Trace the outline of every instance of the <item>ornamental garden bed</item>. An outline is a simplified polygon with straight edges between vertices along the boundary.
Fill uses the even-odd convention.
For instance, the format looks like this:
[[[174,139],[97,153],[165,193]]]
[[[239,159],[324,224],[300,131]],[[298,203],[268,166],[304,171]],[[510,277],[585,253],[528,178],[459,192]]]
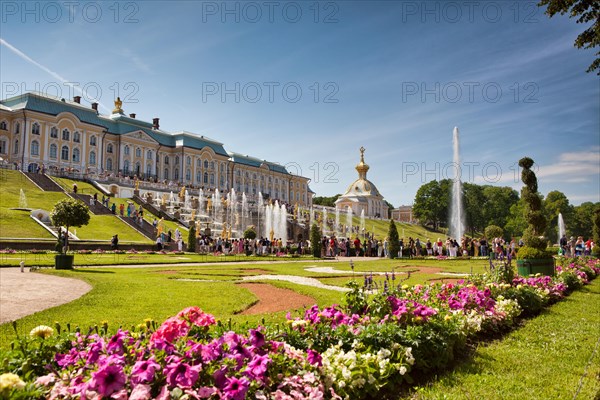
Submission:
[[[161,324],[148,320],[137,326],[110,334],[107,323],[82,332],[59,326],[34,328],[29,337],[18,338],[12,349],[3,354],[3,393],[12,398],[115,398],[144,399],[223,398],[227,399],[312,398],[398,398],[398,389],[407,387],[416,379],[447,369],[455,358],[464,352],[468,345],[512,329],[523,317],[535,315],[545,307],[560,300],[598,275],[600,270],[599,260],[583,259],[575,260],[560,259],[557,263],[556,276],[514,277],[506,270],[456,283],[390,287],[373,295],[355,283],[351,284],[343,306],[320,308],[313,306],[298,316],[289,315],[285,325],[260,326],[241,332],[194,307],[187,308]]]

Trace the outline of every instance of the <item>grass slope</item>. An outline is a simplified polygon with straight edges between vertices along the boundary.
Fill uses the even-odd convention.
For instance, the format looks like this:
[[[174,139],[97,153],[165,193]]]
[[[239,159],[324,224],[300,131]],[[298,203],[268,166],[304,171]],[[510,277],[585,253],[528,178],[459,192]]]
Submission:
[[[401,399],[423,400],[428,399],[574,399],[600,399],[600,278],[559,303],[547,309],[538,317],[527,321],[521,328],[510,333],[504,339],[488,344],[480,344],[472,357],[438,380]]]
[[[29,217],[29,212],[9,209],[19,207],[20,190],[23,189],[26,199],[28,208],[37,209],[43,209],[49,212],[53,209],[55,203],[69,197],[63,193],[51,192],[45,192],[41,190],[22,174],[17,171],[2,170],[0,176],[0,184],[2,188],[0,195],[0,238],[39,238],[50,239],[54,237]],[[78,237],[84,240],[110,240],[114,234],[118,232],[121,242],[132,242],[151,243],[152,241],[146,238],[128,225],[113,216],[101,216],[91,214],[89,225],[78,228],[74,228]],[[93,194],[97,190],[85,182],[76,182],[84,194]],[[68,179],[54,178],[64,189],[71,190],[73,181]]]

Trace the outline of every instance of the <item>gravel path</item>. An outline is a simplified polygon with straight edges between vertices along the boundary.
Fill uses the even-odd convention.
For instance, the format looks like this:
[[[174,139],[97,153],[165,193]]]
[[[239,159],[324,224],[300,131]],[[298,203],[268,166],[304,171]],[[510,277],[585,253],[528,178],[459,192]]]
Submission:
[[[301,285],[309,286],[323,289],[327,289],[337,291],[346,292],[351,290],[348,288],[322,284],[319,280],[312,278],[289,275],[255,275],[253,276],[249,276],[241,277],[243,281],[273,280],[280,281],[285,281]]]
[[[91,290],[91,286],[85,282],[75,279],[28,272],[30,268],[25,268],[25,272],[21,273],[19,268],[0,268],[0,323],[10,322],[31,314],[75,300]]]
[[[243,283],[238,286],[248,289],[258,298],[258,302],[241,313],[243,315],[250,315],[275,312],[309,307],[316,303],[314,299],[308,296],[302,295],[292,290],[288,289],[279,288],[271,285],[259,283]]]

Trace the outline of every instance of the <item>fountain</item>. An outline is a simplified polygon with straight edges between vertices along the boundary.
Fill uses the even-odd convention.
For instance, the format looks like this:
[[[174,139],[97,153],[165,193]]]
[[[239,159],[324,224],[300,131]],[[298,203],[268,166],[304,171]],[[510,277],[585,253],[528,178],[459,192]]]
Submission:
[[[246,220],[248,212],[248,205],[247,198],[245,192],[242,193],[241,215],[241,229],[242,235],[245,230],[246,230],[247,226]]]
[[[346,213],[346,236],[349,237],[350,237],[349,233],[353,232],[352,231],[353,223],[353,212],[351,207],[349,206],[347,206]]]
[[[565,235],[566,235],[566,229],[562,214],[563,213],[559,213],[558,216],[558,234],[559,234],[558,238],[558,242],[560,243],[560,239]]]
[[[463,236],[465,229],[465,215],[463,205],[462,185],[461,181],[460,170],[459,136],[458,127],[455,127],[453,131],[453,162],[456,168],[456,175],[453,180],[451,201],[450,218],[450,236],[459,241]]]
[[[20,209],[27,209],[28,207],[28,205],[26,197],[24,192],[23,189],[20,189],[19,205],[18,203],[18,205]]]
[[[339,209],[336,205],[335,210],[335,223],[334,232],[336,237],[339,237],[340,233],[339,231],[340,217]]]
[[[366,233],[365,222],[365,214],[364,209],[361,210],[360,219],[360,233],[362,233],[364,239]]]
[[[198,207],[199,215],[201,216],[205,216],[207,215],[206,212],[205,202],[204,193],[202,188],[200,188],[199,191],[198,203]]]

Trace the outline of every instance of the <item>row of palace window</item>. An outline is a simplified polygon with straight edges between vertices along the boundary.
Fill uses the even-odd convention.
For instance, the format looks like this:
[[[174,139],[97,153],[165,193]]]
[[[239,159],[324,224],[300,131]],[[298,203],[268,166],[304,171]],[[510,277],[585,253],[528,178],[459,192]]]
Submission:
[[[32,124],[31,131],[32,135],[40,135],[40,125],[36,122]],[[62,134],[62,140],[66,141],[70,141],[71,135],[69,129],[63,129]],[[73,134],[73,142],[77,143],[81,143],[81,135],[77,130]],[[58,130],[55,126],[51,128],[50,137],[53,138],[59,138]],[[90,136],[90,146],[96,146],[97,142],[96,136]],[[6,121],[0,121],[0,130],[7,130],[7,126]],[[18,121],[15,125],[15,134],[20,134],[20,124]]]
[[[39,156],[40,152],[40,146],[38,140],[33,140],[30,145],[30,156]],[[66,161],[70,161],[69,155],[70,151],[68,146],[62,146],[61,149],[60,155],[61,160]],[[49,148],[49,159],[56,159],[58,155],[58,146],[55,144],[51,144]],[[79,149],[75,148],[72,152],[72,162],[80,162],[81,158],[81,154]],[[96,154],[94,150],[89,153],[89,159],[88,164],[96,165]],[[19,152],[18,151],[18,140],[15,141],[15,153]]]

